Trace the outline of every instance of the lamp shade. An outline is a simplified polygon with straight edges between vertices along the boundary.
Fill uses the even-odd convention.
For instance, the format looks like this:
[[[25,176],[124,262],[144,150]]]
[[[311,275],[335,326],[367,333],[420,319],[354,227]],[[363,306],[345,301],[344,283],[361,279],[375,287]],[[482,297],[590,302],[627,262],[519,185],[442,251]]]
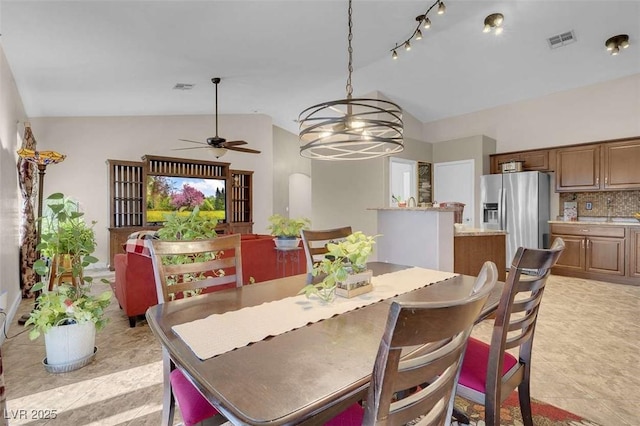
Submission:
[[[23,148],[17,151],[17,152],[20,157],[25,160],[38,165],[45,166],[50,164],[54,164],[62,162],[67,156],[54,151],[39,151]]]

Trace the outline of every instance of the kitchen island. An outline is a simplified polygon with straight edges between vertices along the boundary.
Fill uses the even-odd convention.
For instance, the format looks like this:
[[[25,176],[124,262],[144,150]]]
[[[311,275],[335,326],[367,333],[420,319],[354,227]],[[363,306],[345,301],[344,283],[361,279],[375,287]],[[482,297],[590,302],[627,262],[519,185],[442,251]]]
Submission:
[[[416,266],[450,272],[454,272],[454,215],[456,208],[413,207],[398,208],[393,207],[373,208],[367,210],[377,210],[378,224],[377,232],[382,235],[377,239],[376,246],[377,259],[380,261],[411,266]]]
[[[506,231],[498,230],[491,230],[468,228],[464,228],[455,230],[454,237],[454,272],[467,275],[477,276],[481,269],[485,261],[491,261],[495,263],[498,270],[498,281],[505,281],[507,264],[506,259]]]

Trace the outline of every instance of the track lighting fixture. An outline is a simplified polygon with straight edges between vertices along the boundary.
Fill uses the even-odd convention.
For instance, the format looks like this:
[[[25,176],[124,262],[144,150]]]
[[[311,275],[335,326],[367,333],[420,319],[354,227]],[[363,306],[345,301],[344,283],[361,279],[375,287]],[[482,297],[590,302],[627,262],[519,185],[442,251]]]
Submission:
[[[503,29],[502,26],[504,20],[504,16],[500,13],[494,13],[487,16],[484,21],[484,27],[483,32],[488,33],[493,30],[496,35],[501,34]]]
[[[420,40],[424,37],[420,28],[421,27],[428,30],[431,26],[431,19],[427,16],[437,5],[437,14],[441,15],[445,13],[446,7],[441,0],[436,0],[426,11],[424,14],[419,15],[414,19],[417,21],[417,25],[415,29],[411,35],[408,39],[401,43],[396,43],[395,47],[391,49],[392,55],[392,59],[397,59],[398,55],[397,51],[400,46],[404,46],[405,50],[408,51],[411,49],[410,41],[414,39],[416,40]]]
[[[620,48],[626,49],[629,45],[629,36],[626,34],[621,34],[609,38],[605,43],[605,45],[610,54],[614,56],[620,52]]]

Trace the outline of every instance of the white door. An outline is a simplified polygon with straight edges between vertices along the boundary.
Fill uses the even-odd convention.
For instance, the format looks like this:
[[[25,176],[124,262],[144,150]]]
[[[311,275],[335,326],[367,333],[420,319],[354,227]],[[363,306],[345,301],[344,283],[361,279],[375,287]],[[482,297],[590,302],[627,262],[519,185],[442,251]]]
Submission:
[[[451,162],[437,163],[433,165],[434,178],[433,176],[434,200],[439,203],[446,202],[460,202],[465,204],[462,223],[470,227],[474,227],[475,222],[474,183],[474,160],[464,160]]]

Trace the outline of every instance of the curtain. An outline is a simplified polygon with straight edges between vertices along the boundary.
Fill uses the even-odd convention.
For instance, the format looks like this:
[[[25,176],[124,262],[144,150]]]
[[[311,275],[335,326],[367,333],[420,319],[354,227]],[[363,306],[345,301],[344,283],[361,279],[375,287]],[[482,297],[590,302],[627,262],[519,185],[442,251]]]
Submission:
[[[37,259],[37,236],[35,219],[34,214],[34,202],[36,194],[34,190],[37,173],[37,165],[19,157],[17,166],[19,185],[22,197],[22,207],[21,211],[23,220],[20,245],[20,286],[23,298],[28,298],[32,296],[30,290],[36,282],[37,277],[32,267]],[[36,141],[33,135],[29,124],[27,122],[25,129],[22,148],[36,150]]]

